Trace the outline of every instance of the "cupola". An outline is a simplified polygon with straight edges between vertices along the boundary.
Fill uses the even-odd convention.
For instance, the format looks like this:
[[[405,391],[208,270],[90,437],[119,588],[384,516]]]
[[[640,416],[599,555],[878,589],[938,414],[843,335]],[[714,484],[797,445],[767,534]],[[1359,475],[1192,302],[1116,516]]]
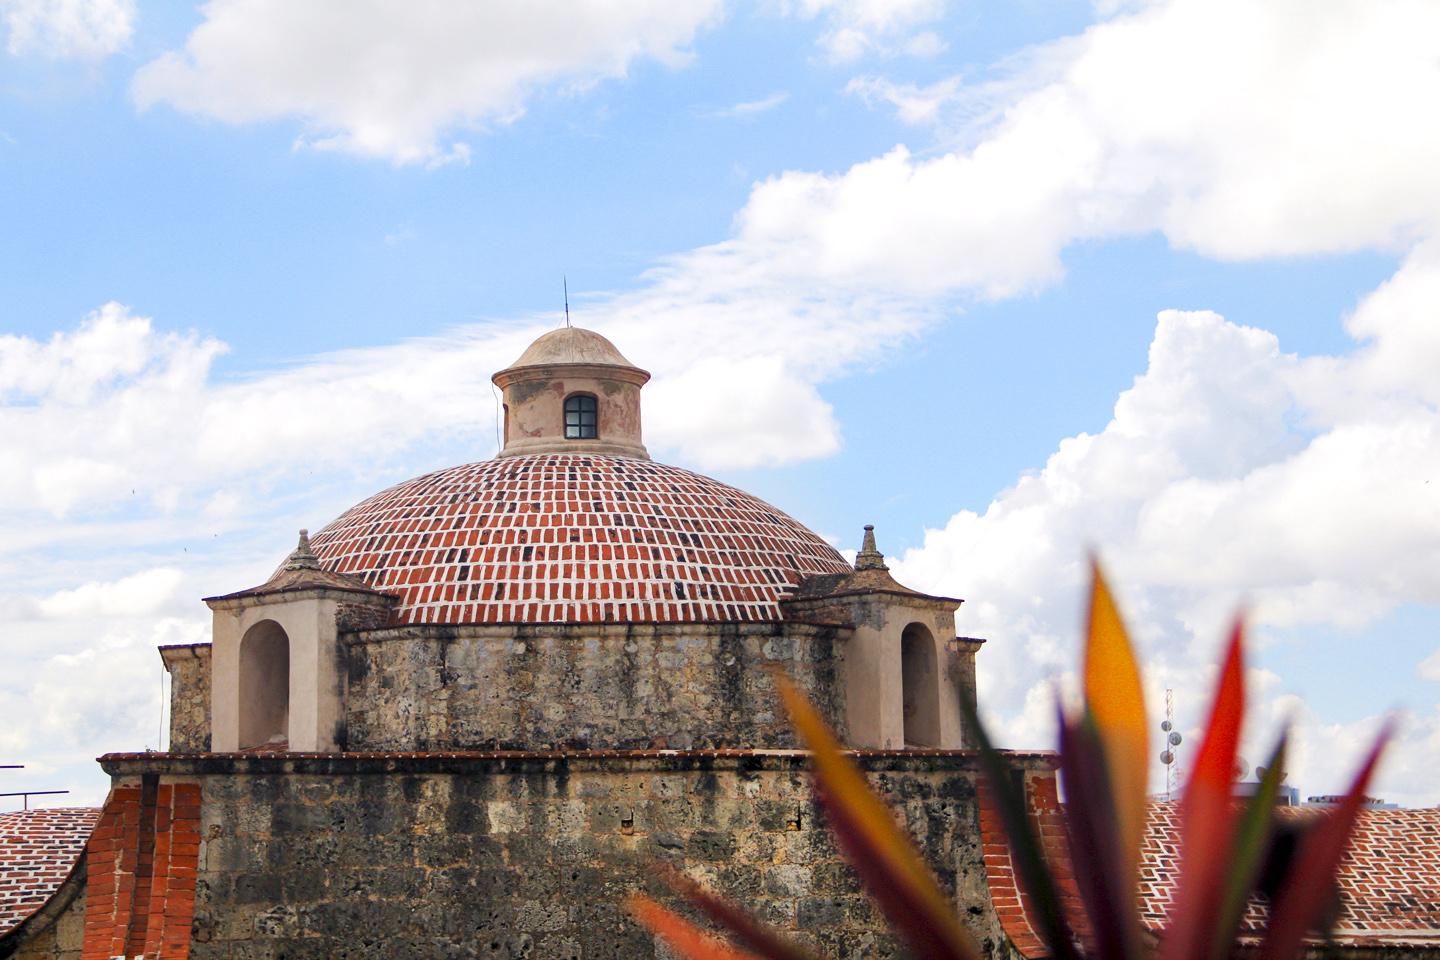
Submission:
[[[651,375],[628,361],[606,338],[590,330],[569,326],[549,332],[535,340],[512,365],[494,374],[492,380],[504,393],[504,441],[499,457],[547,453],[588,453],[602,456],[650,459],[642,442],[640,391]]]

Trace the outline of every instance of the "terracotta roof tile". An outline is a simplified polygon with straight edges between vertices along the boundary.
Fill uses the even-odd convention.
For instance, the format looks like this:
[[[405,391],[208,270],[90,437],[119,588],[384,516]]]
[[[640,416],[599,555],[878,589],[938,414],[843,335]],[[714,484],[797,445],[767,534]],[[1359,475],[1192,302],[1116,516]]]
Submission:
[[[690,471],[645,460],[564,454],[545,454],[504,458],[446,469],[402,483],[360,503],[314,535],[310,543],[325,569],[362,580],[373,589],[398,596],[397,620],[409,623],[764,621],[781,619],[779,598],[807,575],[845,572],[851,568],[829,544],[778,509],[740,490]]]
[[[46,902],[68,876],[101,812],[92,808],[47,808],[0,813],[0,935],[11,930]]]
[[[1339,877],[1342,904],[1336,931],[1341,938],[1385,941],[1440,937],[1440,808],[1367,809],[1360,814],[1357,831]],[[1148,821],[1142,873],[1142,909],[1148,927],[1162,929],[1178,875],[1181,837],[1177,804],[1153,803]],[[1279,809],[1282,818],[1296,820],[1321,814],[1321,809],[1300,807]],[[1246,920],[1253,930],[1262,927],[1267,907],[1258,902],[1252,904]]]

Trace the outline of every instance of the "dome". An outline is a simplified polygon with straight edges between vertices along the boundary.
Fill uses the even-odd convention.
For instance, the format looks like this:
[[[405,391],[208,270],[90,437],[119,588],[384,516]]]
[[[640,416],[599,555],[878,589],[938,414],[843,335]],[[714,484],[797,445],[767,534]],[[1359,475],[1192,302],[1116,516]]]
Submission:
[[[568,364],[608,365],[634,367],[607,338],[593,331],[576,327],[562,327],[538,337],[508,369],[538,366],[548,366]]]
[[[500,458],[441,470],[394,486],[354,506],[311,538],[313,550],[326,570],[358,578],[376,590],[398,595],[397,617],[405,623],[499,623],[771,621],[781,619],[778,600],[805,576],[848,571],[850,567],[828,543],[776,508],[738,489],[690,471],[645,460],[575,454],[538,454]]]

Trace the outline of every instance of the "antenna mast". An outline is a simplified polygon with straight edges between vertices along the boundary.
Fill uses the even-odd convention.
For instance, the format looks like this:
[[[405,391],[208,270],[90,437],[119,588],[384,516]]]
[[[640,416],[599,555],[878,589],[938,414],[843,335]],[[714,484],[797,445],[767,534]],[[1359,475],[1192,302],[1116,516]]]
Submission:
[[[570,316],[568,306],[568,278],[562,274],[562,281],[564,293],[564,300],[566,324],[567,329],[571,327]]]
[[[1166,789],[1165,798],[1168,803],[1172,798],[1172,790],[1178,787],[1179,774],[1178,763],[1178,747],[1182,741],[1182,735],[1174,729],[1174,716],[1173,689],[1167,688],[1165,694],[1165,718],[1160,727],[1165,734],[1165,748],[1159,756],[1165,767],[1166,777]]]

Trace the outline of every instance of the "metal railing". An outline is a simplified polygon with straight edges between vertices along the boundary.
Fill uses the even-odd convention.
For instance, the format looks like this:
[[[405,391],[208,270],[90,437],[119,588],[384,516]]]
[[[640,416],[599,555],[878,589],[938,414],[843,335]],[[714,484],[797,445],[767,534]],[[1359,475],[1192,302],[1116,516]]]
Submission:
[[[68,794],[70,790],[33,790],[29,791],[23,791],[0,793],[0,798],[22,797],[22,810],[29,811],[28,801],[31,796],[53,795]],[[24,769],[24,765],[15,764],[0,765],[0,770],[9,770]]]

